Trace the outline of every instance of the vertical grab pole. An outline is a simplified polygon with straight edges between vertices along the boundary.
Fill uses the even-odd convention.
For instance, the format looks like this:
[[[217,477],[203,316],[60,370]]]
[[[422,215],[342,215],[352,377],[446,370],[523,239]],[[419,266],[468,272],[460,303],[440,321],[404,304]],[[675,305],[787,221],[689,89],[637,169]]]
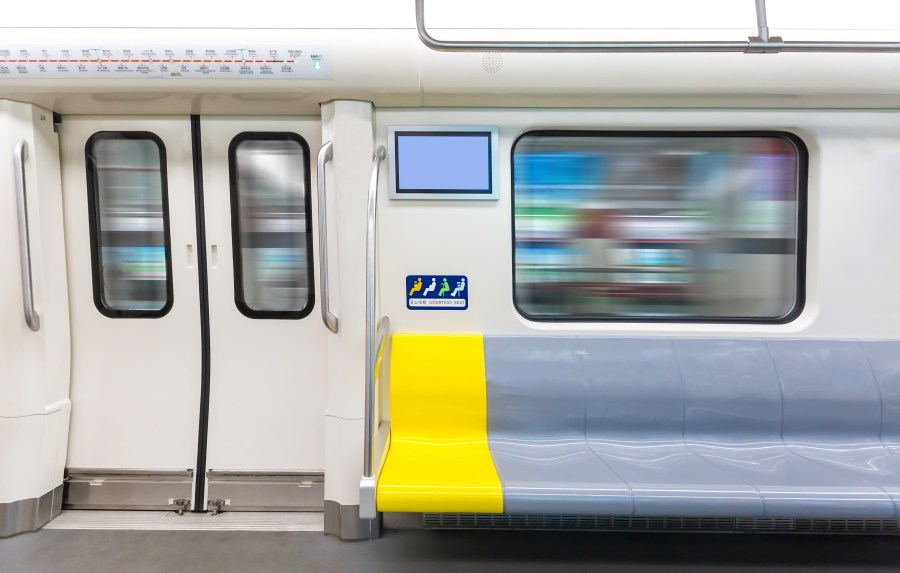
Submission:
[[[770,38],[769,33],[769,29],[767,25],[767,16],[765,0],[755,0],[756,14],[759,40],[763,42],[769,42]]]
[[[366,369],[366,393],[365,430],[364,477],[372,477],[374,472],[372,447],[374,415],[374,394],[375,366],[378,350],[376,346],[376,293],[377,283],[376,279],[377,211],[377,190],[380,166],[386,154],[385,149],[382,145],[377,151],[374,158],[368,198],[366,272],[367,297],[366,302],[366,344],[367,348]]]
[[[338,318],[330,311],[327,236],[326,182],[325,164],[333,158],[333,145],[330,140],[322,146],[317,158],[317,180],[318,202],[319,228],[320,290],[322,302],[321,311],[323,321],[327,328],[334,333],[338,333]]]
[[[377,514],[375,504],[375,485],[373,455],[373,444],[375,429],[374,411],[375,381],[376,376],[375,367],[381,344],[377,338],[376,327],[376,293],[377,283],[376,268],[377,234],[377,192],[380,166],[386,155],[385,147],[380,146],[374,155],[368,198],[366,254],[366,285],[367,289],[366,308],[366,367],[363,476],[360,485],[360,519],[374,519]]]
[[[28,219],[25,172],[24,164],[28,154],[27,142],[23,139],[18,141],[14,148],[14,169],[17,210],[18,233],[20,256],[21,276],[23,296],[24,315],[26,323],[31,330],[37,332],[40,328],[40,318],[34,307],[33,282],[30,252],[30,239]]]

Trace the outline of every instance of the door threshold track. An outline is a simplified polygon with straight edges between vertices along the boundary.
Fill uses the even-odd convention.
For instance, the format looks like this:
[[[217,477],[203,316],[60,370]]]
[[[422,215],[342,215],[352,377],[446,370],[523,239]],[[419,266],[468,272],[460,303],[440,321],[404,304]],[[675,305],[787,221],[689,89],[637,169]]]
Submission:
[[[179,516],[175,511],[123,511],[101,510],[64,510],[61,515],[46,525],[43,529],[62,530],[132,530],[155,531],[272,531],[311,532],[324,530],[323,512],[226,512],[215,515],[210,514],[185,513]]]

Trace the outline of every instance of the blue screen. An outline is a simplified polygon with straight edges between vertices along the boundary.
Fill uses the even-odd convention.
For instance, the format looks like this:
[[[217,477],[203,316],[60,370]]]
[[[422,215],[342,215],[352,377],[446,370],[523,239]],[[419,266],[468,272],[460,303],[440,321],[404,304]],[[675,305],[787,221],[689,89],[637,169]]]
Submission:
[[[424,133],[398,132],[396,136],[397,192],[446,192],[469,193],[491,193],[490,133]]]

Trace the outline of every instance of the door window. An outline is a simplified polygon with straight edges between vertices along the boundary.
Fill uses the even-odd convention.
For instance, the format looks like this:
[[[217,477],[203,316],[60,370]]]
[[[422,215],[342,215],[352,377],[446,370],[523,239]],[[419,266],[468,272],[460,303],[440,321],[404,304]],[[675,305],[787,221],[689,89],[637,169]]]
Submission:
[[[173,304],[165,153],[164,145],[158,137],[148,132],[98,132],[89,139],[86,146],[94,294],[95,304],[100,312],[111,318],[157,318],[166,314]]]
[[[270,318],[297,319],[308,315],[313,308],[310,195],[309,148],[301,136],[291,133],[270,133],[244,132],[235,137],[229,149],[231,191],[233,250],[235,275],[235,302],[240,312],[251,318]]]

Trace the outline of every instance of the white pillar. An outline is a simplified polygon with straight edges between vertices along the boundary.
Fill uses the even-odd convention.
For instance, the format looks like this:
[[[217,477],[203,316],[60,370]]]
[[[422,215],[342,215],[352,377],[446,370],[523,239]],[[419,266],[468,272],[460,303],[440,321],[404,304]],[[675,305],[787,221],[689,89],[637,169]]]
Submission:
[[[40,528],[61,511],[70,408],[69,395],[70,359],[69,316],[58,141],[51,112],[29,104],[0,100],[0,263],[0,376],[0,537]],[[33,323],[38,330],[31,330],[25,320],[21,266],[17,194],[19,186],[15,184],[14,149],[19,142],[25,142],[24,173],[33,297],[33,305],[39,320]]]
[[[326,167],[327,184],[328,237],[331,310],[339,320],[339,332],[328,336],[328,392],[325,431],[325,531],[345,539],[369,538],[378,534],[375,524],[359,519],[359,483],[362,473],[363,457],[365,372],[365,288],[367,197],[374,146],[374,109],[369,101],[332,101],[322,105],[322,141],[333,143],[333,158]]]

